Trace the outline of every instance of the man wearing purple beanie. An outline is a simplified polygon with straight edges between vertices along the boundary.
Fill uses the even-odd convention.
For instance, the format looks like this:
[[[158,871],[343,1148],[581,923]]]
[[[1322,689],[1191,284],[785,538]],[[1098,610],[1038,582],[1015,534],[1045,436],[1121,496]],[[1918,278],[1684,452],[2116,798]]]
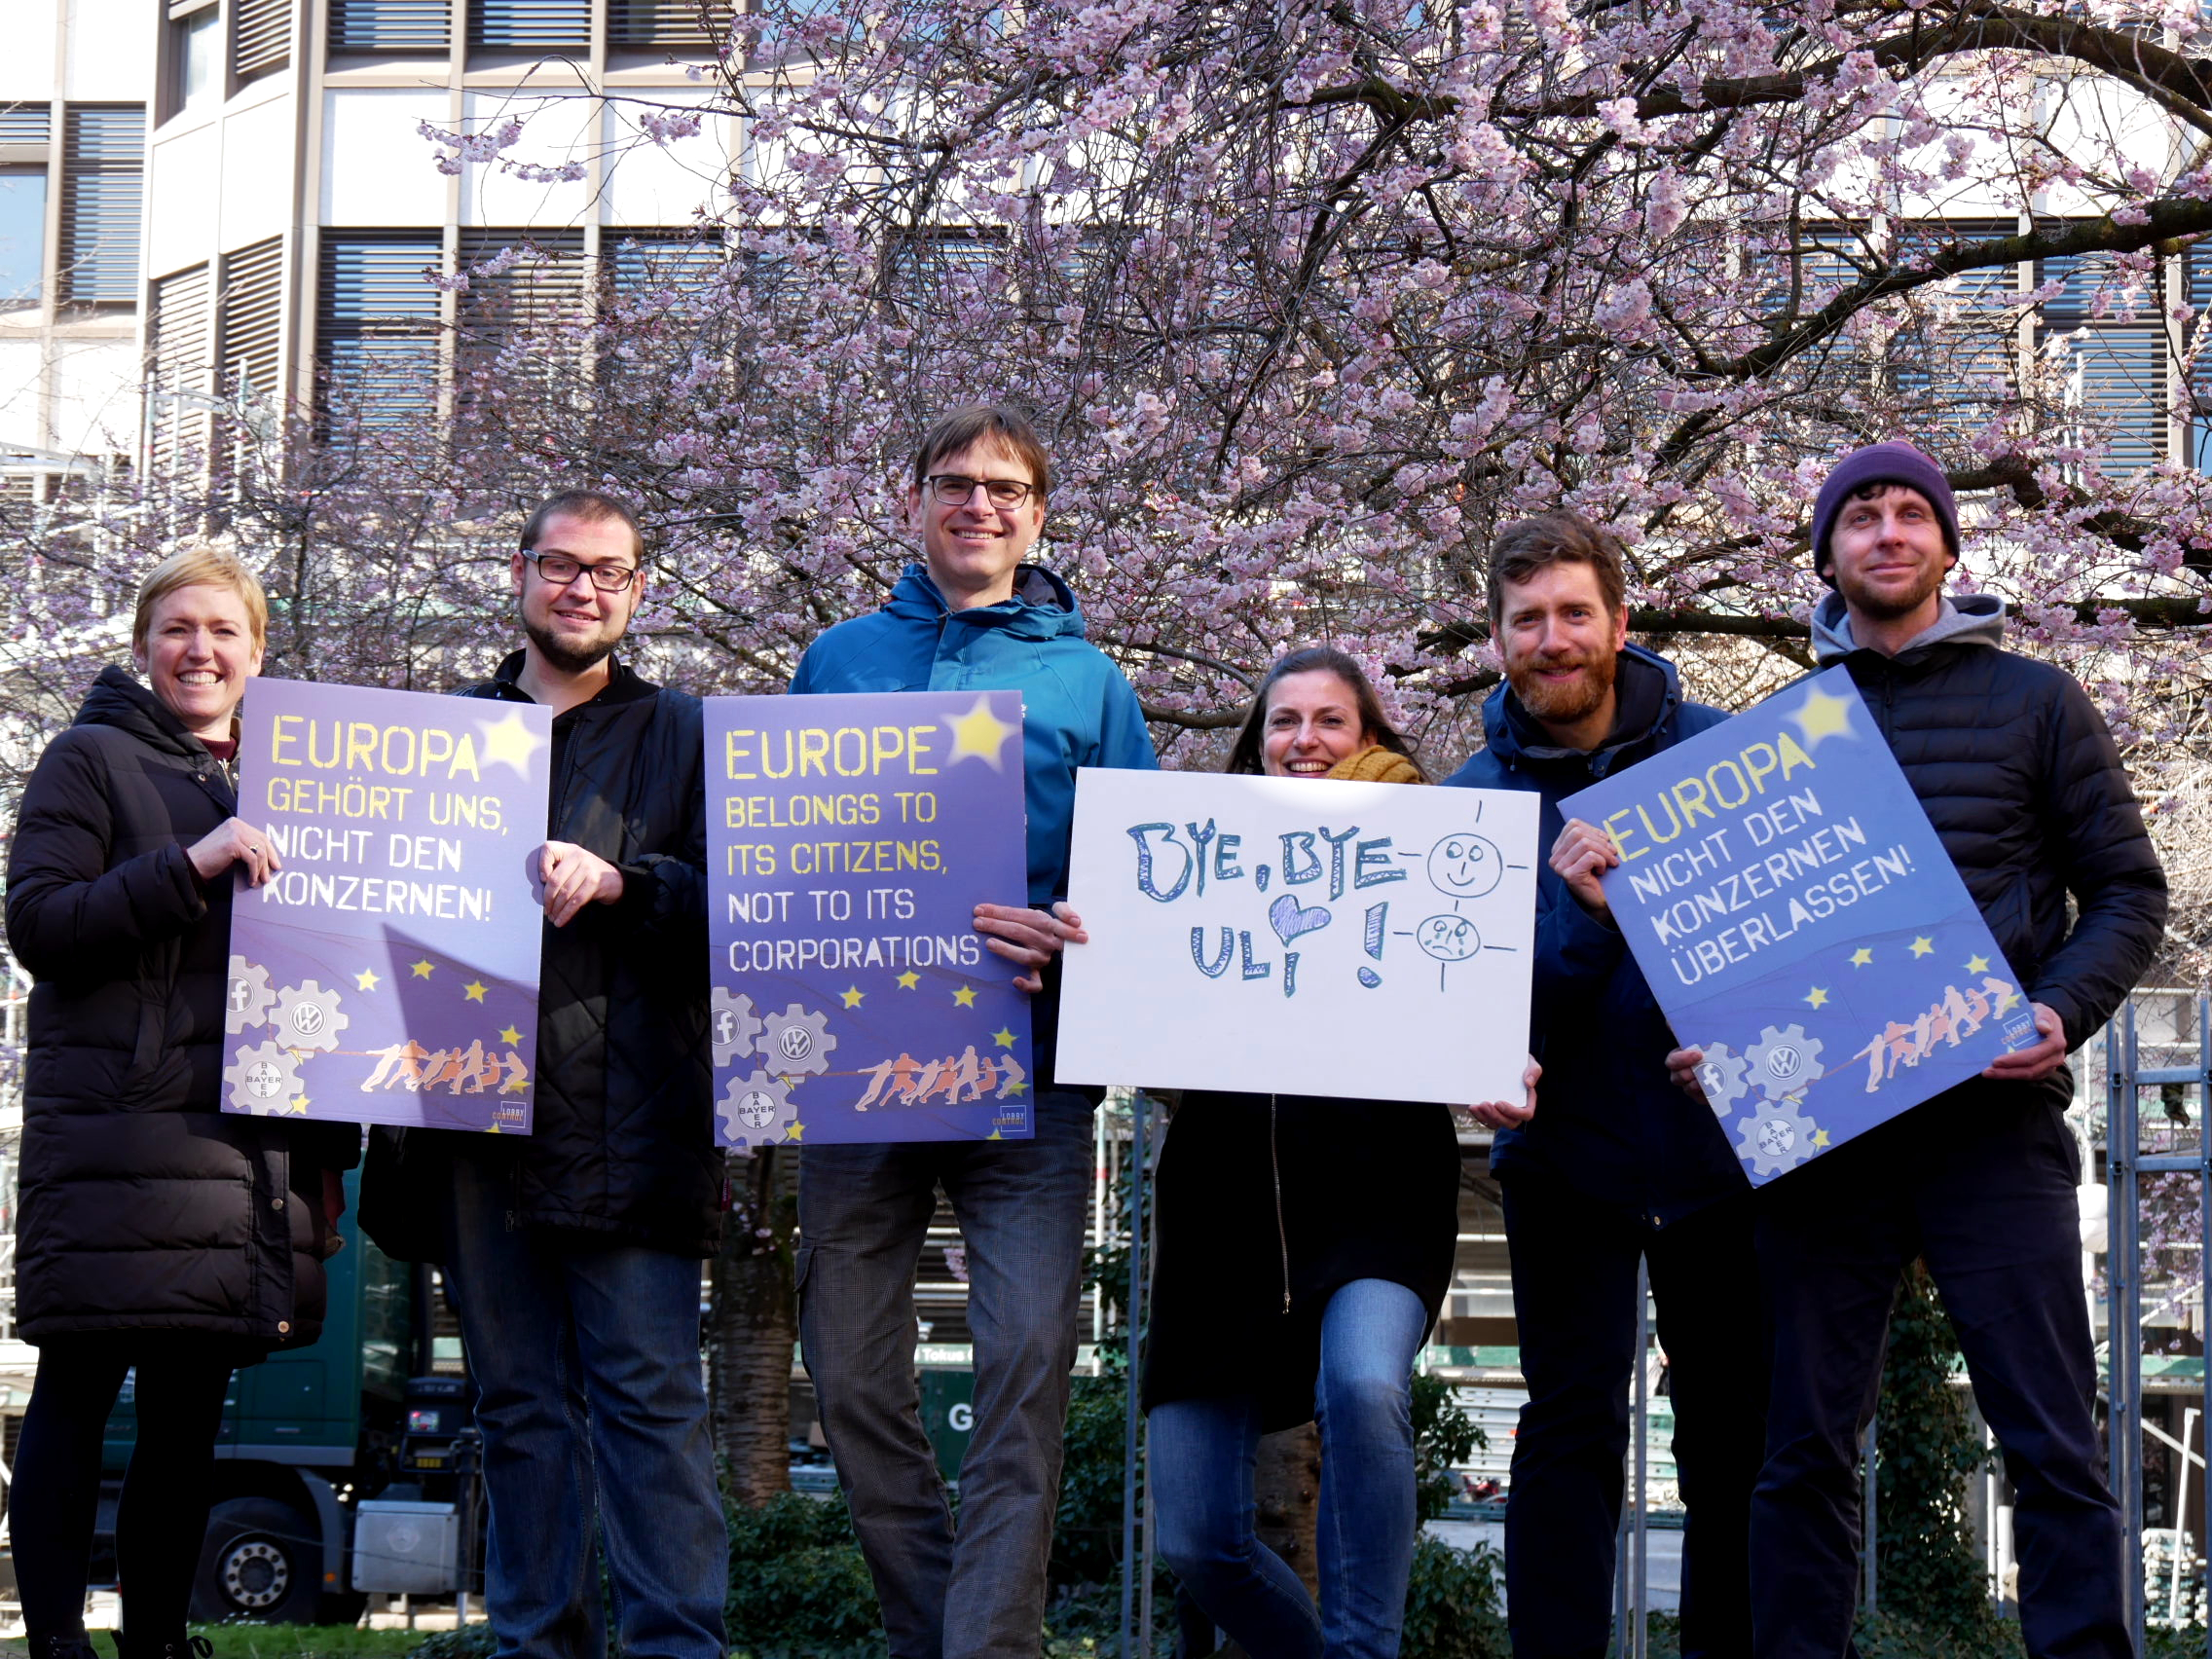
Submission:
[[[2096,1372],[2080,1266],[2077,1144],[2061,1119],[2074,1088],[2064,1059],[2110,1016],[2149,965],[2163,931],[2167,889],[2109,729],[2080,686],[2062,670],[2003,648],[2003,603],[1984,593],[1942,594],[1961,539],[1951,487],[1935,461],[1907,443],[1863,447],[1837,464],[1816,499],[1812,540],[1815,569],[1832,588],[1813,611],[1813,644],[1822,666],[1846,666],[2009,963],[2026,985],[2042,1041],[1790,1175],[1783,1201],[1762,1205],[1757,1234],[1776,1340],[1767,1450],[1751,1515],[1754,1649],[1760,1659],[1838,1659],[1851,1638],[1859,1567],[1858,1441],[1875,1401],[1899,1272],[1923,1257],[1956,1327],[1981,1413],[1997,1434],[2013,1486],[2022,1633],[2029,1656],[2121,1659],[2132,1652],[2119,1508],[2106,1485],[2092,1406]],[[1694,1051],[1668,1061],[1686,1088]]]

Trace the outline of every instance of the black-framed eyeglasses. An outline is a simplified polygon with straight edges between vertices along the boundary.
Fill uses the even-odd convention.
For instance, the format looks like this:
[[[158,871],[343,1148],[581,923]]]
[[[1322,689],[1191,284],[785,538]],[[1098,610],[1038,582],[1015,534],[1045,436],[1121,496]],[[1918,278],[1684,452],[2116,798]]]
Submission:
[[[541,555],[531,549],[520,549],[521,555],[535,565],[541,578],[555,587],[566,587],[572,584],[579,572],[588,571],[593,586],[602,592],[616,593],[625,591],[641,574],[638,567],[606,562],[587,564],[569,555],[550,553]]]
[[[1034,492],[1034,486],[1026,482],[1009,479],[977,479],[955,474],[937,474],[923,479],[937,503],[953,507],[967,503],[977,487],[981,487],[989,503],[997,508],[1012,508],[1023,505]]]

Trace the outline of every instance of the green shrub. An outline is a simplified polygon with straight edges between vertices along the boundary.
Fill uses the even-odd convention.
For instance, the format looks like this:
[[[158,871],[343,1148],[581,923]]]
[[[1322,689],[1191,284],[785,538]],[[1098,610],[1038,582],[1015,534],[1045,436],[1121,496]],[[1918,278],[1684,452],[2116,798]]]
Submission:
[[[729,1642],[740,1659],[867,1659],[885,1652],[876,1598],[843,1499],[782,1493],[756,1509],[734,1508],[728,1514],[730,1581],[726,1608]]]
[[[1418,1541],[1412,1570],[1401,1647],[1401,1659],[1508,1659],[1511,1650],[1503,1616],[1499,1608],[1499,1557],[1486,1546],[1461,1551],[1423,1533]]]

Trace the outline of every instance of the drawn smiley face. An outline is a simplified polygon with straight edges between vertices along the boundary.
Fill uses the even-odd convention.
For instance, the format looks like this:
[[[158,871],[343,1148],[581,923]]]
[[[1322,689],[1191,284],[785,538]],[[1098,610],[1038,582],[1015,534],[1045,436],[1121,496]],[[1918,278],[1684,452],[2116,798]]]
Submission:
[[[1416,930],[1416,942],[1423,952],[1442,962],[1465,961],[1481,950],[1481,937],[1471,922],[1457,915],[1440,914],[1424,919]]]
[[[1469,832],[1458,832],[1442,837],[1432,848],[1425,863],[1428,878],[1438,890],[1458,898],[1476,898],[1490,893],[1502,878],[1504,866],[1496,846],[1486,838]]]

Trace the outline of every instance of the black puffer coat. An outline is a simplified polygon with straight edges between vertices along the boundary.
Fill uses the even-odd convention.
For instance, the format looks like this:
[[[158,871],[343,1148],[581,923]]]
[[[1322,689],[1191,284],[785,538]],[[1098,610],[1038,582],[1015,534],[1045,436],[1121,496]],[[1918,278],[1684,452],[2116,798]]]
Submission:
[[[2003,604],[1990,595],[1966,595],[1945,603],[1941,620],[1893,657],[1854,645],[1842,600],[1831,592],[1815,610],[1814,643],[1822,666],[1846,665],[1947,852],[2028,995],[2061,1016],[2069,1050],[2082,1045],[2114,1013],[2149,967],[2162,936],[2168,890],[2115,744],[2103,719],[2075,679],[2058,668],[2002,649]],[[2063,1096],[2071,1086],[2063,1068],[2043,1086]],[[2068,894],[2079,911],[2069,928]]]
[[[469,1155],[512,1160],[516,1213],[529,1223],[608,1235],[683,1255],[705,1257],[719,1245],[723,1161],[714,1136],[708,1017],[703,717],[698,698],[655,686],[617,663],[606,691],[556,719],[548,838],[580,845],[621,868],[625,893],[613,905],[588,904],[564,928],[544,927],[534,1131],[527,1140],[467,1139]],[[463,695],[527,701],[515,683],[524,660],[517,651],[490,682],[464,689]]]
[[[11,946],[32,975],[17,1262],[18,1321],[29,1342],[79,1332],[176,1329],[240,1339],[244,1346],[295,1346],[318,1336],[324,1309],[322,1171],[354,1162],[360,1134],[352,1124],[294,1124],[219,1113],[231,890],[228,873],[202,888],[185,851],[235,813],[235,794],[220,766],[166,707],[122,669],[107,668],[93,685],[74,724],[45,750],[24,793],[9,861],[6,916]]]

